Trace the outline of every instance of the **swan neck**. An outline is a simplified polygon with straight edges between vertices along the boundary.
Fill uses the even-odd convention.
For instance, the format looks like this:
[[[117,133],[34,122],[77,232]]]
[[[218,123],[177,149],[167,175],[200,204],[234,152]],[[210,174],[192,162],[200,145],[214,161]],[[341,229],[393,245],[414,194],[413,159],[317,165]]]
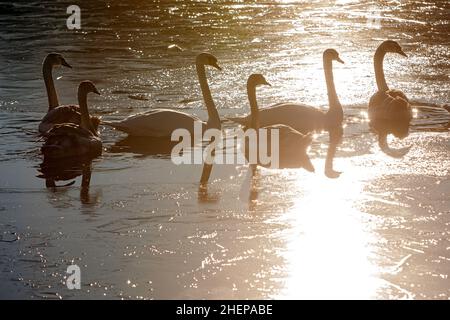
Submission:
[[[376,51],[374,57],[374,65],[376,81],[378,90],[383,92],[389,90],[385,78],[383,66],[383,62],[386,52],[383,48],[379,47]]]
[[[255,130],[259,130],[259,113],[257,101],[256,96],[256,87],[253,83],[248,83],[247,86],[247,90],[248,98],[250,106],[251,114],[251,128]]]
[[[206,75],[205,64],[197,62],[196,64],[196,68],[199,81],[203,98],[207,109],[208,115],[208,123],[212,125],[213,127],[220,128],[220,118],[212,97],[210,89],[207,80]]]
[[[327,90],[329,105],[330,110],[335,109],[342,109],[341,105],[336,92],[334,81],[332,66],[332,62],[330,59],[324,58],[323,62],[325,77],[327,88]]]
[[[53,79],[52,74],[52,65],[46,60],[43,65],[43,76],[46,88],[48,100],[48,103],[49,111],[53,109],[59,105],[58,98],[55,88]]]
[[[80,126],[84,129],[88,130],[94,134],[96,134],[96,132],[91,122],[88,109],[87,102],[87,93],[84,89],[79,89],[78,94],[78,101],[80,109],[81,115],[81,122]]]

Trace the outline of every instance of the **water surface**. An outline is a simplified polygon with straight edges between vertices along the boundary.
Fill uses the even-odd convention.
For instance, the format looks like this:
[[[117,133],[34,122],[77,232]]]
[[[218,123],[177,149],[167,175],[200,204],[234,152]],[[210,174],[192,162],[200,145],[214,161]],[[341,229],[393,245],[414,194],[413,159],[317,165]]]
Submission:
[[[450,223],[450,139],[448,131],[449,113],[439,106],[449,102],[450,40],[448,35],[450,8],[448,1],[278,1],[256,2],[226,1],[167,1],[87,2],[82,5],[82,30],[66,30],[66,9],[71,1],[0,2],[0,234],[0,298],[139,298],[152,299],[171,298],[384,298],[449,299]],[[209,190],[199,192],[200,165],[175,166],[169,159],[140,150],[124,150],[113,146],[125,136],[106,127],[100,130],[106,152],[92,163],[90,189],[84,189],[79,176],[73,186],[47,189],[40,175],[42,159],[36,128],[47,108],[40,63],[48,52],[61,52],[74,69],[56,69],[54,75],[61,103],[75,103],[77,84],[86,78],[95,82],[103,96],[89,98],[91,112],[111,121],[150,108],[169,107],[206,118],[193,63],[197,52],[208,51],[216,55],[224,71],[208,71],[212,93],[221,117],[249,112],[244,83],[251,73],[263,73],[273,86],[257,90],[261,107],[280,101],[299,101],[327,109],[327,98],[321,59],[325,48],[336,48],[345,63],[334,68],[337,91],[345,112],[345,135],[334,166],[344,172],[338,180],[326,179],[322,173],[328,138],[318,134],[310,151],[317,173],[313,175],[302,170],[260,170],[254,182],[250,181],[246,166],[223,165],[214,167]],[[375,90],[372,56],[379,43],[387,38],[397,40],[410,57],[387,55],[384,66],[388,83],[416,102],[410,137],[392,144],[402,146],[413,144],[411,152],[402,159],[391,159],[379,151],[374,135],[369,132],[366,113],[368,99]],[[65,287],[66,267],[72,263],[82,267],[82,290],[69,290]],[[232,136],[233,124],[225,123],[226,136]],[[184,51],[167,50],[170,44],[178,44]]]

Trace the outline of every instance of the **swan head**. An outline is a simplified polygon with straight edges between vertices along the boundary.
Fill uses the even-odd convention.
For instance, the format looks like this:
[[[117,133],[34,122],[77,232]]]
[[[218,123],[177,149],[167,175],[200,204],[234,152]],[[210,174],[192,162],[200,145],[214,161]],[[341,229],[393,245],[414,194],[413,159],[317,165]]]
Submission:
[[[86,94],[90,93],[94,93],[100,95],[100,93],[92,82],[88,80],[86,80],[81,82],[78,88],[78,91]]]
[[[334,60],[340,63],[344,64],[344,62],[341,58],[340,60],[339,53],[334,49],[326,49],[323,54],[324,61],[325,60],[332,61]]]
[[[407,57],[406,53],[403,50],[399,44],[395,41],[391,40],[386,40],[388,41],[384,41],[380,46],[380,50],[381,49],[385,52],[397,53],[405,57]]]
[[[260,85],[266,85],[271,86],[271,85],[265,78],[262,74],[254,74],[250,75],[247,82],[247,86],[251,86],[256,87]]]
[[[223,69],[218,65],[218,61],[217,58],[213,55],[209,53],[205,53],[205,52],[197,55],[196,60],[197,64],[204,65],[208,65],[213,67],[221,71]]]
[[[44,65],[47,64],[51,66],[51,67],[58,66],[64,66],[70,68],[72,68],[67,62],[61,54],[55,53],[51,53],[47,55],[44,61]]]

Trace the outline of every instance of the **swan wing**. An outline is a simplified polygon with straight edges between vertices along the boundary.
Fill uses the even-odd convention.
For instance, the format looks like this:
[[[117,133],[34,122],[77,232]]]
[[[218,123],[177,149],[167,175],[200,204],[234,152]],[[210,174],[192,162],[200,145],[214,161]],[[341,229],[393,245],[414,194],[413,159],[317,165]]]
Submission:
[[[380,135],[392,134],[399,138],[403,138],[407,136],[409,132],[409,128],[412,117],[412,111],[411,106],[404,94],[400,91],[396,90],[389,90],[385,92],[381,91],[375,93],[371,98],[369,102],[369,111],[370,127]],[[393,154],[395,153],[389,151],[386,142],[383,146],[385,150],[388,150],[387,154]],[[402,156],[402,152],[396,154]],[[408,150],[404,149],[405,154]]]
[[[376,92],[370,99],[369,104],[369,116],[371,120],[379,120],[396,118],[398,117],[410,120],[411,115],[412,117],[411,107],[409,101],[406,97],[401,91],[397,90],[389,90],[385,92],[381,91]]]
[[[74,136],[86,138],[93,136],[93,135],[90,131],[83,128],[78,125],[68,123],[66,124],[62,124],[54,125],[54,126],[48,133],[48,137],[63,136]]]
[[[387,93],[388,95],[394,98],[400,98],[404,100],[409,103],[409,101],[405,94],[402,91],[394,89],[391,89],[387,91]]]
[[[323,130],[323,126],[325,113],[313,107],[304,104],[286,103],[278,103],[278,104],[265,108],[259,110],[260,127],[265,127],[280,124],[288,126],[304,134],[315,131],[319,131]],[[232,118],[227,118],[246,127],[250,127],[251,115],[248,115],[244,117]]]
[[[55,108],[49,111],[44,117],[41,122],[39,126],[39,132],[45,135],[54,125],[59,124],[71,123],[77,125],[81,124],[81,114],[80,109],[78,105],[63,105]],[[93,125],[96,131],[100,121],[98,117],[90,116]]]
[[[39,126],[39,132],[43,134],[50,130],[55,124],[69,123],[80,124],[81,120],[81,116],[79,106],[75,105],[63,105],[55,108],[49,111],[44,117],[41,122]]]
[[[61,123],[68,122],[65,120],[69,119],[74,116],[79,118],[80,116],[80,109],[78,105],[61,105],[51,110],[46,114],[42,120],[42,121],[56,123]]]
[[[133,115],[132,115],[118,122],[102,122],[103,124],[111,126],[132,136],[168,137],[170,137],[174,130],[183,128],[193,132],[195,122],[200,120],[199,118],[189,114],[178,111],[166,109],[157,109]]]

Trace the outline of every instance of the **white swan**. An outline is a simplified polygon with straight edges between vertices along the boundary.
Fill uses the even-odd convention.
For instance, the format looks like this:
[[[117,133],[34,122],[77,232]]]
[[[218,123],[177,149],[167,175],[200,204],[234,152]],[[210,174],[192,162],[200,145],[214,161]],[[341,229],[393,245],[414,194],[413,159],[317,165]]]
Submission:
[[[267,147],[268,153],[272,153],[270,148],[271,144],[271,130],[278,130],[279,134],[279,149],[278,168],[298,168],[302,167],[311,172],[314,172],[314,168],[306,152],[312,140],[311,134],[305,135],[288,126],[280,124],[276,125],[264,126],[263,129],[266,129],[267,137]],[[270,85],[261,74],[253,74],[248,78],[247,85],[247,90],[251,111],[251,123],[250,127],[258,132],[258,136],[260,126],[259,113],[256,96],[256,87],[260,85]],[[245,149],[245,155],[248,161],[249,159],[249,146],[246,142]],[[267,165],[261,164],[258,160],[258,165],[263,166]],[[260,141],[259,136],[258,137],[258,150]]]
[[[56,92],[52,75],[53,67],[62,66],[72,68],[60,54],[56,53],[49,53],[44,60],[42,70],[48,98],[48,111],[39,125],[39,132],[45,135],[55,124],[72,123],[78,125],[81,123],[81,112],[78,105],[59,105],[58,97]],[[91,117],[92,123],[96,131],[100,121],[97,117]]]
[[[412,119],[412,110],[408,99],[402,91],[398,90],[389,89],[386,82],[383,67],[383,63],[384,57],[387,52],[396,53],[401,55],[407,57],[399,44],[395,41],[387,40],[382,43],[377,49],[374,56],[374,65],[376,81],[378,90],[370,99],[368,107],[369,123],[370,127],[378,134],[378,140],[381,150],[392,157],[402,157],[408,152],[411,146],[399,149],[394,149],[390,148],[387,142],[387,135],[392,134],[398,138],[403,138],[408,135],[410,123]]]
[[[323,54],[323,64],[325,75],[329,104],[329,110],[325,112],[303,104],[291,103],[280,103],[260,110],[259,115],[260,123],[262,127],[278,124],[286,125],[299,132],[305,134],[315,131],[318,132],[325,130],[329,132],[330,142],[327,154],[325,166],[325,175],[330,178],[337,178],[341,173],[333,170],[333,160],[337,146],[341,141],[343,134],[343,129],[342,125],[343,119],[343,111],[336,92],[333,78],[332,63],[333,60],[344,63],[340,58],[338,52],[333,49],[326,49]],[[251,118],[251,114],[244,117],[230,118],[229,119],[247,127],[250,127]]]
[[[131,136],[149,137],[170,138],[173,131],[182,128],[187,129],[193,137],[195,122],[201,122],[203,131],[209,128],[220,128],[220,118],[211,95],[206,77],[205,64],[221,70],[217,62],[217,58],[211,54],[207,53],[200,53],[196,58],[196,68],[198,77],[200,84],[203,97],[208,113],[208,121],[205,123],[198,118],[192,115],[178,111],[167,109],[156,109],[130,116],[120,121],[109,122],[104,120],[102,123],[124,132]]]
[[[90,156],[95,157],[101,155],[102,151],[102,143],[91,121],[87,105],[87,97],[88,93],[93,93],[100,94],[93,83],[90,81],[82,81],[78,88],[78,100],[81,112],[81,121],[80,125],[70,123],[54,125],[46,134],[46,141],[41,149],[45,159],[58,159],[68,157],[77,157]]]

